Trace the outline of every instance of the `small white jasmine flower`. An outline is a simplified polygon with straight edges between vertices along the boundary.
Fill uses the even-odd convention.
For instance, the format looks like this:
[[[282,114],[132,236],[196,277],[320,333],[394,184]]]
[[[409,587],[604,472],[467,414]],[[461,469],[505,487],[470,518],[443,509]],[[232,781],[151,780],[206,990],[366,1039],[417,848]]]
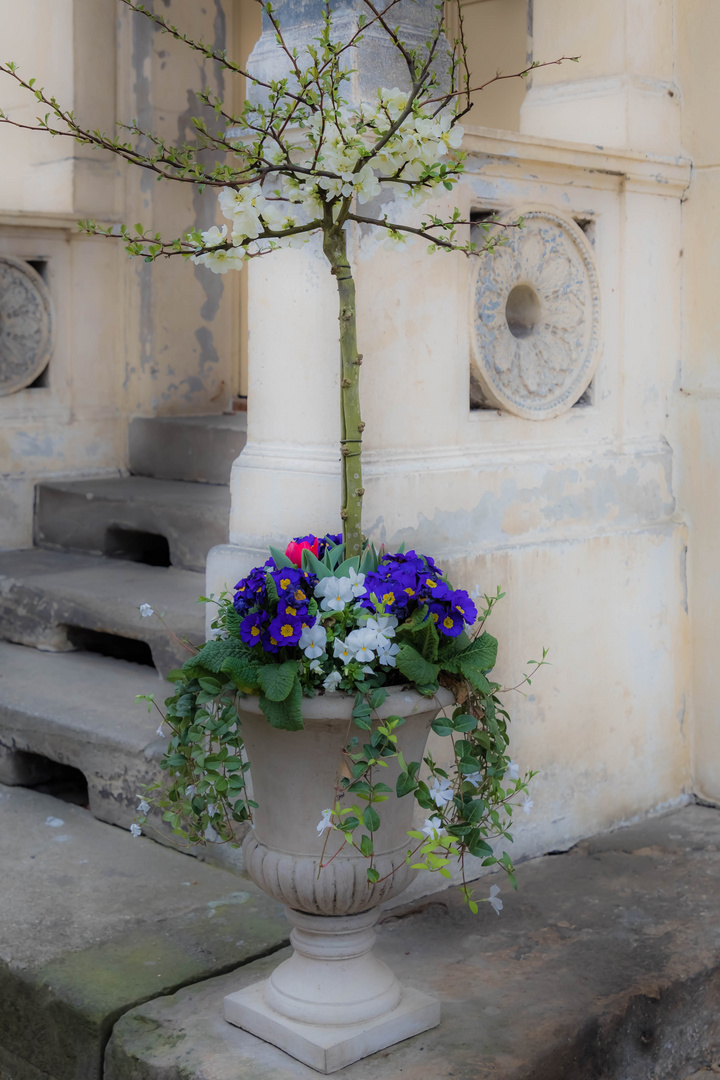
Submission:
[[[528,792],[525,792],[524,800],[522,804],[522,808],[525,813],[529,815],[530,811],[533,807],[534,803]]]
[[[366,628],[373,630],[380,636],[384,636],[387,640],[393,638],[398,624],[398,619],[394,616],[383,616],[371,617],[367,619]]]
[[[133,837],[138,837],[142,834],[142,830],[140,826],[133,822],[130,827],[130,831]]]
[[[490,889],[490,894],[487,900],[495,911],[498,916],[503,907],[503,902],[498,897],[500,890],[497,885],[492,885]]]
[[[166,737],[164,730],[163,732],[162,722],[156,731],[156,734],[161,737],[164,738]]]
[[[149,617],[154,615],[154,609],[148,603],[144,603],[140,605],[139,611],[142,617]]]
[[[464,775],[463,780],[470,782],[476,786],[478,786],[482,781],[482,774],[479,770],[469,774]]]
[[[504,779],[514,781],[519,778],[519,766],[514,761],[510,760],[508,764],[508,767],[504,775]]]
[[[141,800],[137,808],[137,812],[143,815],[147,815],[150,810],[150,806],[147,801]]]
[[[336,690],[343,676],[337,671],[332,671],[323,682],[323,686],[326,690],[331,692]]]
[[[446,829],[442,826],[441,819],[437,816],[433,816],[426,820],[424,825],[421,831],[430,839],[437,839],[442,836],[447,835]]]
[[[437,806],[441,807],[452,802],[454,794],[452,784],[448,778],[436,777],[432,785],[429,790],[430,795]]]
[[[332,810],[328,808],[322,811],[322,817],[317,826],[317,830],[318,834],[322,834],[327,829],[333,827],[331,822]]]

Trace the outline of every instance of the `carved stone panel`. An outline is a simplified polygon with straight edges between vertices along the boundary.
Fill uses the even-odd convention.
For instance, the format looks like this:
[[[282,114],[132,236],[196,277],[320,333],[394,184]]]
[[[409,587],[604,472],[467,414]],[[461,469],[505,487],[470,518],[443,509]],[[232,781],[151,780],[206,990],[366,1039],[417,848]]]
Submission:
[[[25,261],[0,255],[0,396],[10,395],[29,386],[46,367],[52,351],[52,316],[50,295],[40,275]]]
[[[517,211],[506,219],[510,223],[523,216],[523,228],[508,229],[508,244],[479,259],[471,290],[472,321],[471,398],[475,404],[487,404],[527,419],[550,419],[571,408],[583,394],[593,377],[600,355],[600,299],[594,253],[581,229],[571,220],[550,210]]]

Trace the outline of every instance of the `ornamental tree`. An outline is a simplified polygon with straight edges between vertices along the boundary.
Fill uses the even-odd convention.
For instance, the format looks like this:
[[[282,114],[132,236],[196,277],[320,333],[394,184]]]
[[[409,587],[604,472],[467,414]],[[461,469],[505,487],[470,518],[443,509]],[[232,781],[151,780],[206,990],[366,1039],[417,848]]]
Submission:
[[[451,190],[464,171],[461,118],[472,108],[471,94],[501,79],[525,77],[539,62],[511,75],[496,74],[478,87],[471,84],[460,4],[457,0],[459,35],[450,45],[445,36],[445,4],[436,3],[433,28],[420,48],[409,47],[394,22],[400,0],[365,0],[354,29],[341,40],[335,35],[332,0],[324,0],[321,30],[303,49],[289,46],[271,0],[257,0],[284,59],[285,75],[266,81],[232,61],[226,54],[190,37],[137,0],[117,0],[230,75],[246,77],[249,93],[242,112],[236,116],[209,87],[196,92],[206,112],[193,118],[195,141],[173,144],[130,121],[117,135],[84,128],[73,114],[10,62],[0,68],[35,97],[44,110],[34,124],[22,124],[0,110],[0,122],[64,137],[112,153],[166,181],[216,188],[224,224],[169,240],[142,227],[108,226],[89,220],[78,223],[86,234],[122,238],[129,254],[149,261],[178,255],[222,275],[284,246],[302,244],[317,234],[338,289],[341,392],[342,523],[346,558],[362,552],[362,432],[355,290],[347,243],[348,231],[355,223],[383,230],[390,244],[402,245],[414,236],[426,242],[430,250],[479,255],[502,243],[501,231],[484,222],[482,243],[469,238],[468,225],[457,209],[444,217],[423,206],[439,188]],[[404,87],[379,88],[369,100],[351,100],[352,54],[371,26],[381,28],[407,70]],[[387,192],[406,198],[417,211],[416,221],[391,220],[372,200]]]

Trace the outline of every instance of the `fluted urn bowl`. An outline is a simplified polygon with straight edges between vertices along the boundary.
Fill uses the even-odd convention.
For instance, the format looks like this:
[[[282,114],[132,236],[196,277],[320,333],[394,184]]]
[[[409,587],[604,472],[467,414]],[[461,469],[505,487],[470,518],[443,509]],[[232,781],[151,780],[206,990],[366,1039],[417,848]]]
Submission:
[[[399,769],[396,760],[374,770],[373,782],[384,782],[394,792],[376,806],[382,823],[374,835],[374,866],[381,880],[374,884],[367,882],[368,861],[335,830],[317,832],[323,810],[333,807],[342,789],[339,782],[347,767],[341,751],[355,735],[361,743],[370,735],[352,724],[354,695],[331,693],[303,700],[303,731],[286,731],[271,727],[253,696],[242,701],[239,712],[257,809],[243,849],[248,874],[261,889],[286,905],[294,954],[278,966],[269,979],[225,998],[225,1019],[273,1043],[320,1071],[327,1073],[439,1023],[439,1002],[422,992],[402,986],[390,969],[372,953],[379,904],[403,891],[416,875],[406,861],[415,800],[409,795],[401,799],[394,794]],[[401,715],[406,721],[395,730],[405,761],[421,761],[433,718],[454,700],[451,693],[442,687],[432,699],[406,688],[392,689],[372,719]],[[341,807],[364,803],[351,794],[340,799]]]
[[[362,742],[370,735],[352,724],[354,697],[340,692],[303,700],[304,731],[285,731],[271,727],[261,711],[257,697],[242,701],[240,711],[243,737],[250,762],[254,799],[260,805],[254,812],[254,827],[243,843],[247,871],[259,887],[294,910],[317,915],[346,915],[368,910],[403,891],[417,874],[405,861],[415,802],[411,795],[399,800],[394,794],[376,806],[382,822],[379,830],[374,834],[375,862],[381,881],[371,886],[366,879],[368,860],[348,844],[338,831],[317,833],[323,810],[334,806],[343,766],[342,750],[354,735]],[[402,715],[407,721],[395,730],[406,761],[421,761],[432,722],[440,708],[452,702],[452,695],[442,687],[431,700],[412,690],[401,688],[391,691],[375,715],[380,718]],[[387,766],[374,769],[374,782],[382,781],[394,791],[400,768],[394,758]],[[365,804],[354,795],[346,795],[339,805]]]

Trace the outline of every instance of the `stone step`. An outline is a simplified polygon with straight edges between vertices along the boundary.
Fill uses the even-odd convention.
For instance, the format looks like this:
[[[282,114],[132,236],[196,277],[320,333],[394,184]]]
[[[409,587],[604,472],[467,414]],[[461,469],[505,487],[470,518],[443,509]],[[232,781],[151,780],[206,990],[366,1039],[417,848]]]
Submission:
[[[42,778],[43,763],[27,755],[39,755],[53,762],[80,770],[87,781],[90,813],[97,819],[128,828],[135,818],[139,792],[160,775],[159,764],[165,742],[156,732],[161,718],[155,709],[150,714],[145,703],[135,703],[135,695],[153,693],[161,704],[170,691],[153,668],[88,653],[51,653],[0,641],[0,783],[16,785],[33,784]]]
[[[228,414],[181,417],[135,418],[129,425],[129,450],[130,472],[136,475],[161,479],[200,482],[228,485],[232,463],[244,447],[247,436],[247,413]]]
[[[230,505],[229,488],[217,485],[134,477],[40,482],[36,487],[35,542],[39,547],[76,550],[139,562],[204,571],[207,552],[213,546],[227,542]]]
[[[518,893],[497,873],[474,884],[477,898],[487,897],[491,884],[499,883],[504,906],[499,918],[486,902],[473,917],[456,887],[386,913],[378,928],[377,951],[406,985],[431,993],[441,1000],[441,1025],[344,1068],[335,1075],[346,1080],[582,1080],[603,1076],[607,1080],[675,1080],[717,1071],[720,1060],[720,933],[717,916],[720,889],[720,811],[690,804],[681,810],[582,842],[566,854],[534,859],[517,867]],[[221,1019],[224,996],[266,978],[287,954],[283,952],[126,1012],[115,1026],[106,1051],[104,1080],[313,1080],[319,1075],[280,1050]]]
[[[102,1080],[105,1046],[120,1015],[140,1003],[232,970],[281,946],[289,932],[280,906],[259,892],[252,882],[194,860],[95,820],[88,812],[45,795],[18,788],[0,787],[0,864],[2,868],[2,918],[0,922],[0,1076],[5,1080]]]
[[[163,676],[186,660],[190,653],[174,640],[157,617],[141,617],[139,605],[149,603],[178,638],[200,645],[205,640],[204,606],[196,601],[204,591],[205,577],[197,572],[173,568],[156,567],[97,556],[37,549],[0,552],[0,638],[20,644],[57,652],[88,649],[130,659],[152,661]]]

